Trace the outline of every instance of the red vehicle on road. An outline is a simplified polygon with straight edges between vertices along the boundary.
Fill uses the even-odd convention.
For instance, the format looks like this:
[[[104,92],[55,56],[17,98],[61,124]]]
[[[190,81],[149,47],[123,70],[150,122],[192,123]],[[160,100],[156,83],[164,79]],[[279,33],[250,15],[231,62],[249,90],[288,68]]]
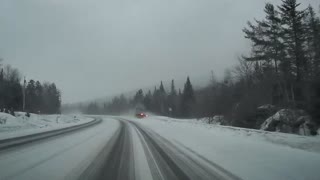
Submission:
[[[140,112],[141,113],[136,113],[136,117],[139,118],[144,118],[148,116],[144,113]]]
[[[145,109],[144,105],[140,104],[137,104],[136,106],[135,115],[136,117],[141,119],[142,118],[148,117],[147,116],[145,112],[144,114]]]

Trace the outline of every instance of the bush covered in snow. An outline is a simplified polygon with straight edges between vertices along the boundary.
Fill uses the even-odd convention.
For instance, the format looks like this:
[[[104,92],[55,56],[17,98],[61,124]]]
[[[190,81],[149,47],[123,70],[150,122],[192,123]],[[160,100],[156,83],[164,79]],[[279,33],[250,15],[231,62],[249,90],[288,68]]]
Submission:
[[[255,114],[255,124],[256,122],[255,127],[257,129],[259,129],[262,123],[268,118],[277,112],[277,108],[274,105],[268,104],[260,106],[259,106],[256,111]]]
[[[261,130],[272,131],[282,132],[287,133],[293,133],[303,135],[316,135],[317,133],[317,129],[316,125],[312,120],[312,119],[305,111],[299,110],[285,109],[281,109],[281,110],[277,112],[262,123],[261,128]]]

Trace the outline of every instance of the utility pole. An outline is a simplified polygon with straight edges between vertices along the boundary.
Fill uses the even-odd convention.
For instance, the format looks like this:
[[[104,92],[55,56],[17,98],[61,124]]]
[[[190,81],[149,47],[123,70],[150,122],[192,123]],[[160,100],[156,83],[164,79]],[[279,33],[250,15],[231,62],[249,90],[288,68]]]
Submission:
[[[24,76],[23,90],[23,112],[25,112],[25,104],[26,96],[25,89],[26,83],[26,79]]]

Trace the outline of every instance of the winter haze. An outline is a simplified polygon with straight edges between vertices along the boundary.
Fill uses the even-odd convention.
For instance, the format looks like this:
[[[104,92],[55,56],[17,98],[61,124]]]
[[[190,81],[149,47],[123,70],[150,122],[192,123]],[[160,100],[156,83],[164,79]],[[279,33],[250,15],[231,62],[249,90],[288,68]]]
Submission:
[[[209,77],[211,69],[218,75],[223,74],[224,70],[236,63],[236,57],[249,51],[249,42],[244,39],[242,30],[248,20],[258,19],[264,16],[263,10],[265,3],[271,1],[255,0],[106,0],[30,0],[26,1],[16,0],[0,0],[0,56],[5,62],[23,70],[25,76],[29,79],[55,81],[58,87],[62,89],[64,103],[87,100],[93,98],[116,94],[142,87],[148,87],[161,80],[180,79],[185,80],[187,75],[191,76],[191,81]],[[304,8],[309,2],[316,7],[320,6],[318,0],[304,0]],[[275,0],[271,2],[276,4],[280,2]]]

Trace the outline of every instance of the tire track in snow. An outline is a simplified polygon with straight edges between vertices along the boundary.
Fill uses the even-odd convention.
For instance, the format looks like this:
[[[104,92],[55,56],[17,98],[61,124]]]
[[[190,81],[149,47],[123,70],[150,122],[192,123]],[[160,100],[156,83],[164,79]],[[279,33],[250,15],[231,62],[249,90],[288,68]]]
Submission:
[[[119,180],[133,180],[142,177],[147,177],[142,174],[147,172],[138,172],[142,169],[146,170],[149,175],[149,180],[152,176],[152,180],[220,180],[240,180],[240,179],[224,169],[192,151],[180,145],[179,147],[174,143],[160,136],[160,135],[149,129],[145,128],[138,123],[121,118],[113,118],[119,121],[120,127],[118,130],[96,158],[94,162],[81,175],[80,179],[93,179],[98,180],[102,179]],[[139,157],[146,157],[145,164],[146,168],[134,167],[135,163],[137,165],[140,163],[135,162],[134,152],[138,152],[132,148],[138,145],[133,146],[133,135],[138,142],[140,151],[142,150],[145,152],[139,152]]]
[[[140,132],[136,127],[133,127],[138,135],[140,140],[143,147],[144,152],[147,159],[148,164],[151,171],[151,174],[153,178],[153,180],[165,180],[164,176],[161,171],[159,166],[154,156],[153,155],[151,150],[143,136]]]
[[[190,150],[188,154],[184,151],[179,148],[174,144],[166,139],[162,137],[158,134],[148,129],[143,128],[139,124],[134,122],[130,122],[130,124],[133,124],[145,140],[147,146],[151,148],[151,153],[155,158],[156,164],[160,165],[160,173],[164,179],[174,179],[189,180],[187,179],[212,180],[216,179],[219,180],[239,180],[241,179],[227,171],[221,167],[212,162],[211,162],[203,157],[199,158],[201,156]],[[151,167],[153,162],[149,160]],[[152,174],[156,173],[153,170]],[[207,160],[203,163],[204,159]],[[149,157],[150,155],[145,154]],[[147,159],[152,159],[151,157]]]
[[[135,180],[134,162],[133,149],[132,142],[129,129],[128,124],[122,121],[118,121],[120,122],[120,128],[111,139],[96,158],[92,164],[83,172],[79,179],[86,179],[90,180],[94,179],[99,180],[105,179],[116,180]]]
[[[169,154],[167,154],[165,150],[151,137],[147,134],[144,130],[134,123],[131,123],[135,125],[135,126],[142,135],[146,142],[148,147],[150,147],[152,153],[156,160],[156,164],[159,165],[160,169],[159,168],[160,172],[158,173],[162,174],[162,178],[166,180],[169,179],[177,179],[190,180],[190,179],[187,174],[183,171],[181,167],[179,167],[175,161],[171,158]],[[151,172],[154,174],[155,172],[156,171]]]

